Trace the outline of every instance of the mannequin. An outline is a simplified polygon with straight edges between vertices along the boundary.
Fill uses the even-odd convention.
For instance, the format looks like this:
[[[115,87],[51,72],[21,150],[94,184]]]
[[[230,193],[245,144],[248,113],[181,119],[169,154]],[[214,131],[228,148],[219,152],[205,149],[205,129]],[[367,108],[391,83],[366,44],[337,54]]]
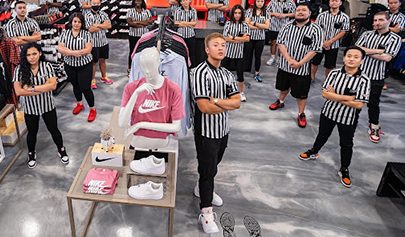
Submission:
[[[147,82],[141,85],[134,91],[126,105],[121,107],[118,122],[120,127],[124,128],[128,127],[125,136],[128,136],[135,133],[140,129],[145,129],[169,133],[175,133],[180,131],[181,127],[181,119],[174,120],[170,123],[140,122],[134,124],[130,124],[132,114],[134,110],[134,107],[138,97],[142,92],[146,92],[149,95],[154,94],[156,90],[160,89],[165,81],[164,77],[160,75],[159,70],[160,62],[159,51],[155,47],[151,48],[147,48],[142,51],[140,57],[140,64],[142,72]],[[134,135],[130,144],[134,147],[149,149],[154,149],[166,147],[169,141],[168,137],[164,138],[152,138]]]

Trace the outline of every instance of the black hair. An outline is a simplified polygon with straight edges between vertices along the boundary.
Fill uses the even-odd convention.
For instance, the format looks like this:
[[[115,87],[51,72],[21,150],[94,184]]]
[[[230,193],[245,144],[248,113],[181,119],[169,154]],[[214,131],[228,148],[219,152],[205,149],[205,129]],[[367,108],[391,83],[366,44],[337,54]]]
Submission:
[[[306,6],[309,10],[311,13],[311,7],[309,3],[307,2],[302,2],[298,4],[297,4],[296,8],[298,8],[300,6]]]
[[[33,85],[32,78],[31,80],[32,75],[31,66],[27,59],[27,53],[28,49],[32,48],[36,48],[41,54],[39,61],[40,62],[45,60],[45,56],[42,52],[41,46],[35,42],[32,42],[25,44],[22,49],[20,55],[20,68],[18,77],[18,81],[22,83],[23,87],[25,85],[29,85],[27,86]]]
[[[254,0],[254,3],[252,12],[252,16],[255,16],[257,11],[259,8],[257,6],[256,1],[258,0]],[[262,8],[260,9],[261,11],[260,15],[262,15],[266,14],[265,3],[264,3]]]
[[[24,1],[17,1],[14,6],[16,7],[18,4],[22,4],[26,5],[26,2]]]
[[[235,23],[236,21],[234,17],[235,11],[239,9],[240,11],[241,9],[241,17],[239,21],[239,23],[243,22],[245,21],[245,17],[244,8],[240,5],[238,4],[234,6],[231,10],[230,16],[230,20]]]
[[[362,56],[361,58],[364,59],[366,55],[366,52],[361,48],[357,46],[353,45],[348,47],[344,50],[344,54],[342,55],[346,56],[347,52],[350,50],[356,50],[360,51]]]
[[[74,18],[79,18],[79,19],[81,22],[81,30],[86,30],[85,22],[85,18],[81,12],[76,12],[72,14],[69,18],[68,27],[67,25],[68,29],[72,29],[72,25]]]
[[[141,7],[141,9],[146,9],[146,5],[145,0],[142,0]],[[132,3],[131,5],[134,9],[135,7],[135,0],[132,0]]]

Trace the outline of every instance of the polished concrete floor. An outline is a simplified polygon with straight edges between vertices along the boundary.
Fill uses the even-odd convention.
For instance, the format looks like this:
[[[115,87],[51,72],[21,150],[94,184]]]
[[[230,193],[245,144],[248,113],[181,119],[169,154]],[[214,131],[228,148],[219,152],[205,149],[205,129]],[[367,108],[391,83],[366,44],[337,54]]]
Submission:
[[[385,134],[380,144],[372,144],[367,138],[367,110],[362,111],[355,139],[355,146],[351,169],[353,188],[345,189],[338,181],[336,172],[339,167],[339,153],[338,138],[336,130],[321,152],[321,158],[316,161],[306,162],[298,160],[297,155],[311,146],[317,133],[320,110],[323,102],[320,89],[321,83],[319,78],[312,86],[307,111],[309,123],[306,129],[298,128],[295,121],[297,113],[295,101],[289,96],[285,108],[279,111],[268,111],[267,104],[274,101],[277,93],[274,88],[276,68],[262,65],[264,82],[260,84],[253,81],[250,74],[246,73],[246,80],[252,84],[247,91],[248,102],[243,104],[240,110],[231,113],[232,130],[228,147],[216,180],[216,192],[220,194],[225,202],[224,206],[215,209],[219,216],[226,211],[232,213],[236,220],[236,236],[241,237],[249,236],[243,225],[243,218],[246,214],[254,217],[261,223],[263,237],[311,237],[394,236],[405,237],[405,208],[403,200],[376,197],[375,193],[387,161],[405,162],[405,103],[405,86],[398,80],[388,80],[389,89],[383,92],[381,122]],[[98,116],[94,123],[86,123],[87,111],[75,117],[70,113],[75,103],[70,85],[56,98],[60,126],[71,161],[67,167],[62,166],[56,154],[56,148],[42,123],[37,145],[38,165],[34,170],[26,168],[26,145],[23,141],[23,154],[0,185],[0,237],[70,236],[70,231],[66,199],[66,195],[88,147],[98,140],[101,129],[107,127],[113,106],[119,105],[122,91],[127,80],[126,73],[126,41],[111,40],[111,58],[108,62],[109,76],[115,81],[112,86],[102,85],[95,91]],[[99,204],[87,236],[116,236],[157,237],[166,236],[167,214],[165,210],[132,206]],[[181,139],[180,146],[177,199],[175,213],[175,236],[182,237],[205,236],[197,222],[199,200],[191,195],[197,178],[195,150],[192,136]],[[88,202],[74,201],[76,224],[80,227],[90,206]],[[16,149],[7,148],[8,156],[0,166],[2,170]],[[269,52],[266,46],[262,62],[267,59]],[[220,237],[222,233],[211,235]]]

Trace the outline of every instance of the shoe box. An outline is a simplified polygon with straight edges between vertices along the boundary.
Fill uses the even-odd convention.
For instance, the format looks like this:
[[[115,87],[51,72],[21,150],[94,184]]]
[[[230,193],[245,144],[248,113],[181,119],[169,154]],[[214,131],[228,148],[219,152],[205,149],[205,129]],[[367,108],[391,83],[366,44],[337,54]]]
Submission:
[[[95,166],[104,166],[119,167],[123,167],[123,163],[124,145],[120,144],[114,144],[112,148],[107,152],[103,149],[101,143],[95,143],[92,150],[92,164]]]
[[[17,130],[15,124],[12,113],[11,115],[10,113],[0,124],[0,134],[2,141],[4,145],[15,145],[15,142],[16,144],[18,138],[17,134]],[[27,128],[24,119],[24,113],[21,111],[17,111],[16,114],[18,126],[20,133],[21,137],[27,130]]]

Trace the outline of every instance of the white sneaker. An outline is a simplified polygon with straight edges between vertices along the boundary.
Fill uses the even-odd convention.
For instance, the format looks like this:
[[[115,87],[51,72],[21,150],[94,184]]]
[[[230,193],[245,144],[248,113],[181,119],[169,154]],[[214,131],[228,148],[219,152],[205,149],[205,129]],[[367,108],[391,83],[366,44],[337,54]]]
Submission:
[[[274,64],[275,62],[275,57],[271,57],[266,63],[269,67],[270,66]]]
[[[217,224],[215,223],[216,215],[217,214],[212,211],[212,207],[207,207],[209,208],[204,208],[201,210],[201,214],[199,216],[198,220],[202,225],[203,231],[208,234],[220,232],[219,231]]]
[[[221,197],[217,194],[214,192],[213,191],[213,196],[212,205],[218,206],[222,206],[223,205],[223,201]],[[200,198],[200,196],[198,182],[197,183],[197,184],[194,189],[194,195],[199,198]]]
[[[241,102],[246,102],[247,100],[247,99],[244,93],[243,92],[240,94],[240,98]]]
[[[155,183],[151,181],[149,181],[146,183],[137,185],[129,188],[128,191],[129,196],[136,199],[145,199],[158,200],[163,198],[163,184],[161,183]]]
[[[130,163],[130,169],[140,174],[157,175],[162,175],[165,171],[165,159],[159,159],[152,155],[148,156],[139,160],[135,160]]]

